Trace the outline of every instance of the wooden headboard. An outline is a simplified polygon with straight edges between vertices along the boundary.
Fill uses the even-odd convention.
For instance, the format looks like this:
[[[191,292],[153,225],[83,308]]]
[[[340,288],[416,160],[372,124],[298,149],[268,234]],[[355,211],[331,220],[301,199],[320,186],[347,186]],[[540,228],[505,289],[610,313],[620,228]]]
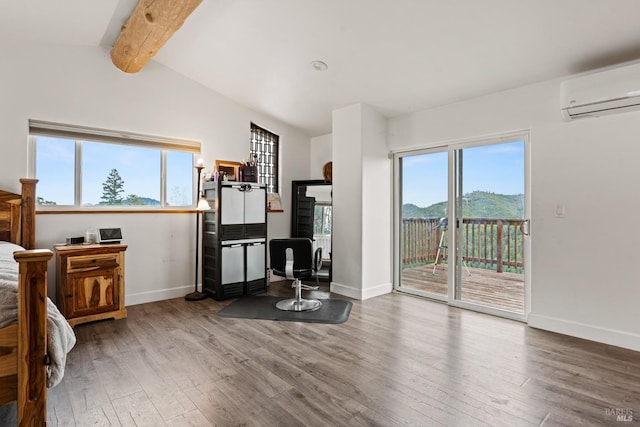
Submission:
[[[7,241],[20,245],[26,249],[33,249],[35,246],[35,190],[38,179],[30,179],[24,178],[19,180],[22,185],[21,194],[17,194],[0,190],[0,240]]]

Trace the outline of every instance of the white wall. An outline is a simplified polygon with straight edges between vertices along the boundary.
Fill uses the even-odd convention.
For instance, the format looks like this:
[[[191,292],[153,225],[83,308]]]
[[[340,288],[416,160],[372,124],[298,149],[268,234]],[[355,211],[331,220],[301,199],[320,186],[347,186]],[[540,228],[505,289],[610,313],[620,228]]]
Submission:
[[[332,135],[330,134],[320,136],[311,138],[310,147],[310,175],[309,179],[324,179],[323,172],[323,168],[326,163],[332,161]]]
[[[392,291],[391,273],[392,269],[392,246],[381,243],[391,241],[392,217],[392,202],[391,167],[392,163],[388,156],[389,150],[386,137],[387,129],[387,119],[369,106],[363,105],[363,121],[362,192],[362,216],[363,220],[362,227],[363,269],[362,295],[363,299],[378,296]]]
[[[359,104],[332,111],[333,147],[332,185],[333,190],[332,225],[332,276],[331,291],[343,294],[349,294],[356,298],[362,282],[362,162],[362,153],[361,142],[362,138],[361,109]]]
[[[309,175],[309,138],[301,132],[276,120],[252,111],[152,61],[140,73],[129,75],[118,70],[111,63],[108,50],[102,48],[25,45],[0,45],[5,66],[0,67],[0,142],[2,153],[0,160],[0,188],[19,192],[18,178],[27,176],[27,150],[28,118],[102,128],[193,139],[202,141],[202,156],[209,172],[216,159],[241,161],[248,156],[251,121],[280,135],[281,153],[281,194],[284,206],[290,206],[290,180]],[[40,247],[50,248],[70,235],[82,235],[86,228],[107,224],[122,227],[128,248],[126,259],[126,287],[127,305],[181,295],[193,288],[195,237],[195,215],[191,214],[65,214],[37,216],[36,244]],[[268,215],[269,238],[289,236],[290,211]],[[54,269],[50,264],[50,295],[54,294]]]
[[[332,111],[333,129],[332,140],[334,160],[333,165],[333,191],[332,276],[331,291],[354,298],[364,299],[391,292],[391,169],[386,138],[386,119],[368,105],[357,104]]]
[[[434,146],[451,141],[514,130],[531,129],[531,190],[532,204],[531,233],[532,245],[530,326],[541,328],[633,349],[640,350],[640,323],[638,319],[637,303],[640,299],[640,288],[635,260],[640,239],[640,228],[634,224],[635,214],[640,211],[640,204],[634,190],[640,176],[637,165],[640,149],[637,136],[640,132],[640,112],[634,112],[567,123],[560,119],[559,82],[546,82],[432,110],[418,112],[389,120],[389,144],[392,149]],[[559,219],[552,215],[554,204],[565,204],[567,217]]]

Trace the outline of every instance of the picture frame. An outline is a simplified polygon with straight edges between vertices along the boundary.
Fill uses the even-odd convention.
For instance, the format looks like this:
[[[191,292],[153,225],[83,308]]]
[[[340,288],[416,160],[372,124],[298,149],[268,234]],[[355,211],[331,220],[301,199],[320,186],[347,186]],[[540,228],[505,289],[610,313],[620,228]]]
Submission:
[[[268,212],[283,212],[282,204],[280,195],[277,193],[268,193],[267,196],[267,208]]]
[[[223,172],[226,177],[228,181],[238,181],[239,177],[239,169],[242,164],[241,162],[228,161],[224,160],[216,160],[214,169],[219,175],[221,180],[222,178]]]

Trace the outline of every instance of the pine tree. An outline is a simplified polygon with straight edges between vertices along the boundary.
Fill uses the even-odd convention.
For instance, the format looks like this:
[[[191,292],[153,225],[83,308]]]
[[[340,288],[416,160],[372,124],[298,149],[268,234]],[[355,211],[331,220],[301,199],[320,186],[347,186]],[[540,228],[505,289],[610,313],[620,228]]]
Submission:
[[[122,193],[124,193],[124,182],[116,169],[112,169],[108,176],[106,180],[102,185],[103,191],[100,204],[107,205],[121,205],[123,201]]]

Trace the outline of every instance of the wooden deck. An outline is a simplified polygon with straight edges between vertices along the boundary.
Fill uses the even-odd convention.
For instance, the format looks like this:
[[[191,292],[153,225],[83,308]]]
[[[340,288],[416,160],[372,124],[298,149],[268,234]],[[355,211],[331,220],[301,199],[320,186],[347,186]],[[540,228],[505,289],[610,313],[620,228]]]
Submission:
[[[475,268],[469,268],[470,274],[463,266],[462,273],[462,301],[479,304],[485,306],[521,314],[524,314],[524,275],[520,274],[503,272],[499,273],[490,270]],[[448,264],[439,264],[433,275],[433,263],[422,266],[403,270],[401,277],[401,289],[417,290],[443,296],[447,295]]]

